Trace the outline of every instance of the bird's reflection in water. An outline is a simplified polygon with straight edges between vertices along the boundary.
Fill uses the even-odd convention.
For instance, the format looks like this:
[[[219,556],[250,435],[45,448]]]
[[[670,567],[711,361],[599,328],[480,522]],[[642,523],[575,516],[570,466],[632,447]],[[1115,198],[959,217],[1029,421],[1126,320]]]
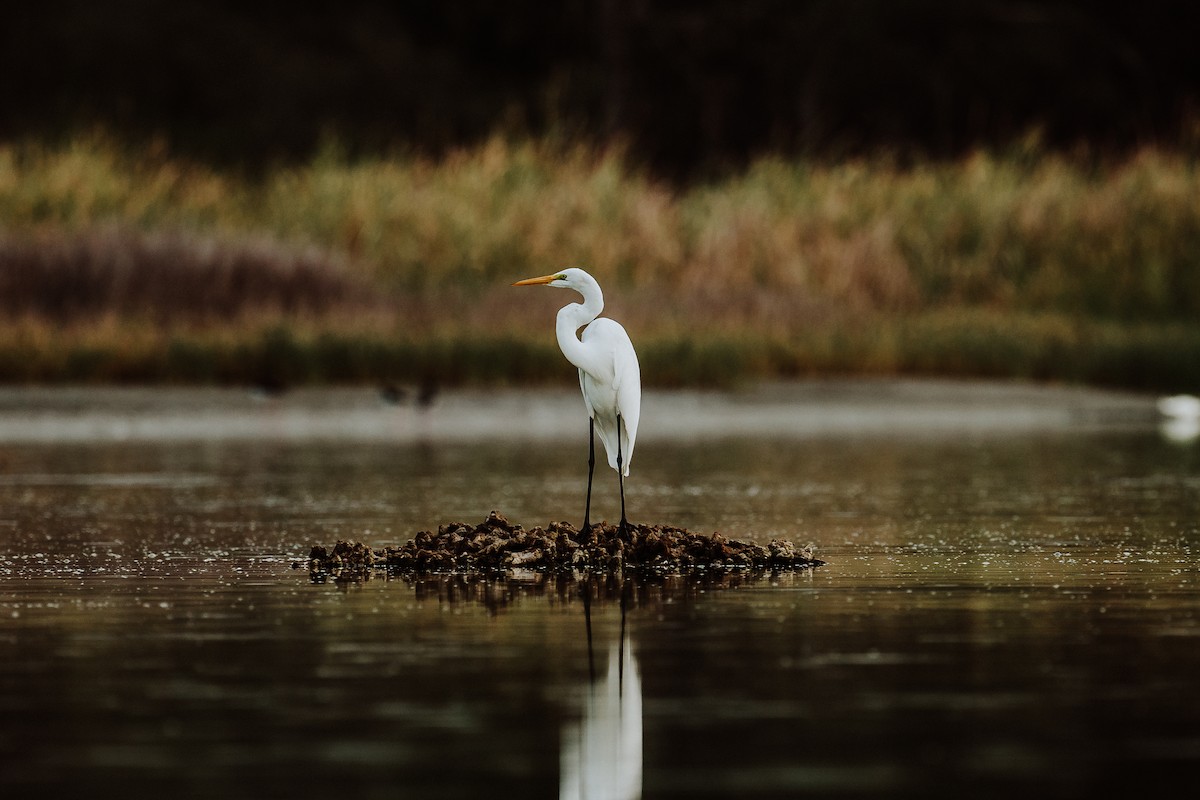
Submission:
[[[562,740],[560,798],[640,798],[642,786],[642,697],[640,680],[627,629],[625,591],[621,597],[621,626],[617,641],[609,646],[607,672],[601,680],[597,678],[592,634],[590,592],[585,583],[583,591],[589,662],[589,680],[584,693],[581,719],[564,726]]]

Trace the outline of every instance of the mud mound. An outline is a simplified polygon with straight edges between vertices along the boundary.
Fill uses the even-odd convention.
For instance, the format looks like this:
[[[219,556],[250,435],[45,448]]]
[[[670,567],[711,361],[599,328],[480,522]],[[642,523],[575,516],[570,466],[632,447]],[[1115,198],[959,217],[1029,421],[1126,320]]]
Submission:
[[[766,546],[730,539],[718,533],[704,535],[668,525],[631,525],[623,535],[618,527],[600,522],[583,533],[567,522],[551,522],[547,528],[535,527],[527,530],[494,511],[479,525],[456,522],[440,525],[437,532],[421,531],[404,546],[375,551],[362,544],[338,541],[331,551],[321,545],[313,547],[307,564],[312,573],[346,570],[366,570],[383,567],[402,574],[500,572],[516,568],[540,571],[564,572],[568,571],[607,572],[629,570],[663,573],[702,570],[797,570],[822,565],[809,548],[800,548],[787,541],[773,540]]]

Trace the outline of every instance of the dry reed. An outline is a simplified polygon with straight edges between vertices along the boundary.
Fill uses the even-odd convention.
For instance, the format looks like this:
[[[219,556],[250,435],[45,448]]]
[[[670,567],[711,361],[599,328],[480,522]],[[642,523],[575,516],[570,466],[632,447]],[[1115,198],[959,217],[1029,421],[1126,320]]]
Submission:
[[[675,190],[629,168],[620,151],[498,139],[437,161],[411,156],[347,159],[332,145],[306,165],[269,169],[255,181],[175,159],[160,148],[131,152],[99,134],[54,147],[31,143],[0,145],[0,306],[8,321],[0,375],[41,380],[75,373],[51,352],[129,351],[120,368],[92,370],[96,378],[240,380],[236,360],[309,359],[311,368],[294,367],[295,380],[352,380],[437,373],[447,381],[502,380],[561,375],[549,335],[558,294],[509,290],[511,280],[572,263],[590,267],[608,290],[609,311],[636,333],[652,382],[721,383],[746,377],[824,372],[947,372],[1179,386],[1200,382],[1191,347],[1200,297],[1200,168],[1185,154],[1150,149],[1110,164],[1027,150],[901,167],[884,159],[828,164],[762,159],[744,172],[710,184]],[[16,368],[19,348],[44,353],[38,368]],[[30,337],[40,320],[54,321],[58,334]]]

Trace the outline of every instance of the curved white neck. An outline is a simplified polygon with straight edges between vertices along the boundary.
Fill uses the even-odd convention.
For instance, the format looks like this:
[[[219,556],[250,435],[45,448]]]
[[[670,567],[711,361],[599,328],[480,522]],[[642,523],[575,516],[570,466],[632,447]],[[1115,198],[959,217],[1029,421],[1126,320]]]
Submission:
[[[556,335],[561,349],[568,360],[579,369],[590,371],[592,355],[584,347],[577,334],[580,328],[589,324],[603,311],[603,296],[598,284],[587,288],[582,305],[578,303],[569,304],[558,311],[556,322]]]

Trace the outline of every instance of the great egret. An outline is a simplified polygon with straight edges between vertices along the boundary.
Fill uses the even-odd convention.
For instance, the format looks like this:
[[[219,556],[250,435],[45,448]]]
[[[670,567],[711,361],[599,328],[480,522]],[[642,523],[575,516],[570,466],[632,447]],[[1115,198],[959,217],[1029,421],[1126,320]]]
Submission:
[[[622,479],[628,475],[639,423],[641,394],[639,362],[628,334],[620,324],[608,318],[597,318],[603,308],[603,294],[597,281],[583,269],[569,268],[553,274],[519,281],[512,286],[544,285],[573,289],[583,296],[584,302],[568,304],[557,313],[556,332],[559,345],[567,360],[578,368],[581,389],[589,417],[589,474],[583,531],[590,529],[590,504],[594,466],[594,436],[598,433],[604,445],[610,465],[618,474],[621,502],[620,530],[624,533],[628,529]],[[582,326],[582,336],[576,335]]]

